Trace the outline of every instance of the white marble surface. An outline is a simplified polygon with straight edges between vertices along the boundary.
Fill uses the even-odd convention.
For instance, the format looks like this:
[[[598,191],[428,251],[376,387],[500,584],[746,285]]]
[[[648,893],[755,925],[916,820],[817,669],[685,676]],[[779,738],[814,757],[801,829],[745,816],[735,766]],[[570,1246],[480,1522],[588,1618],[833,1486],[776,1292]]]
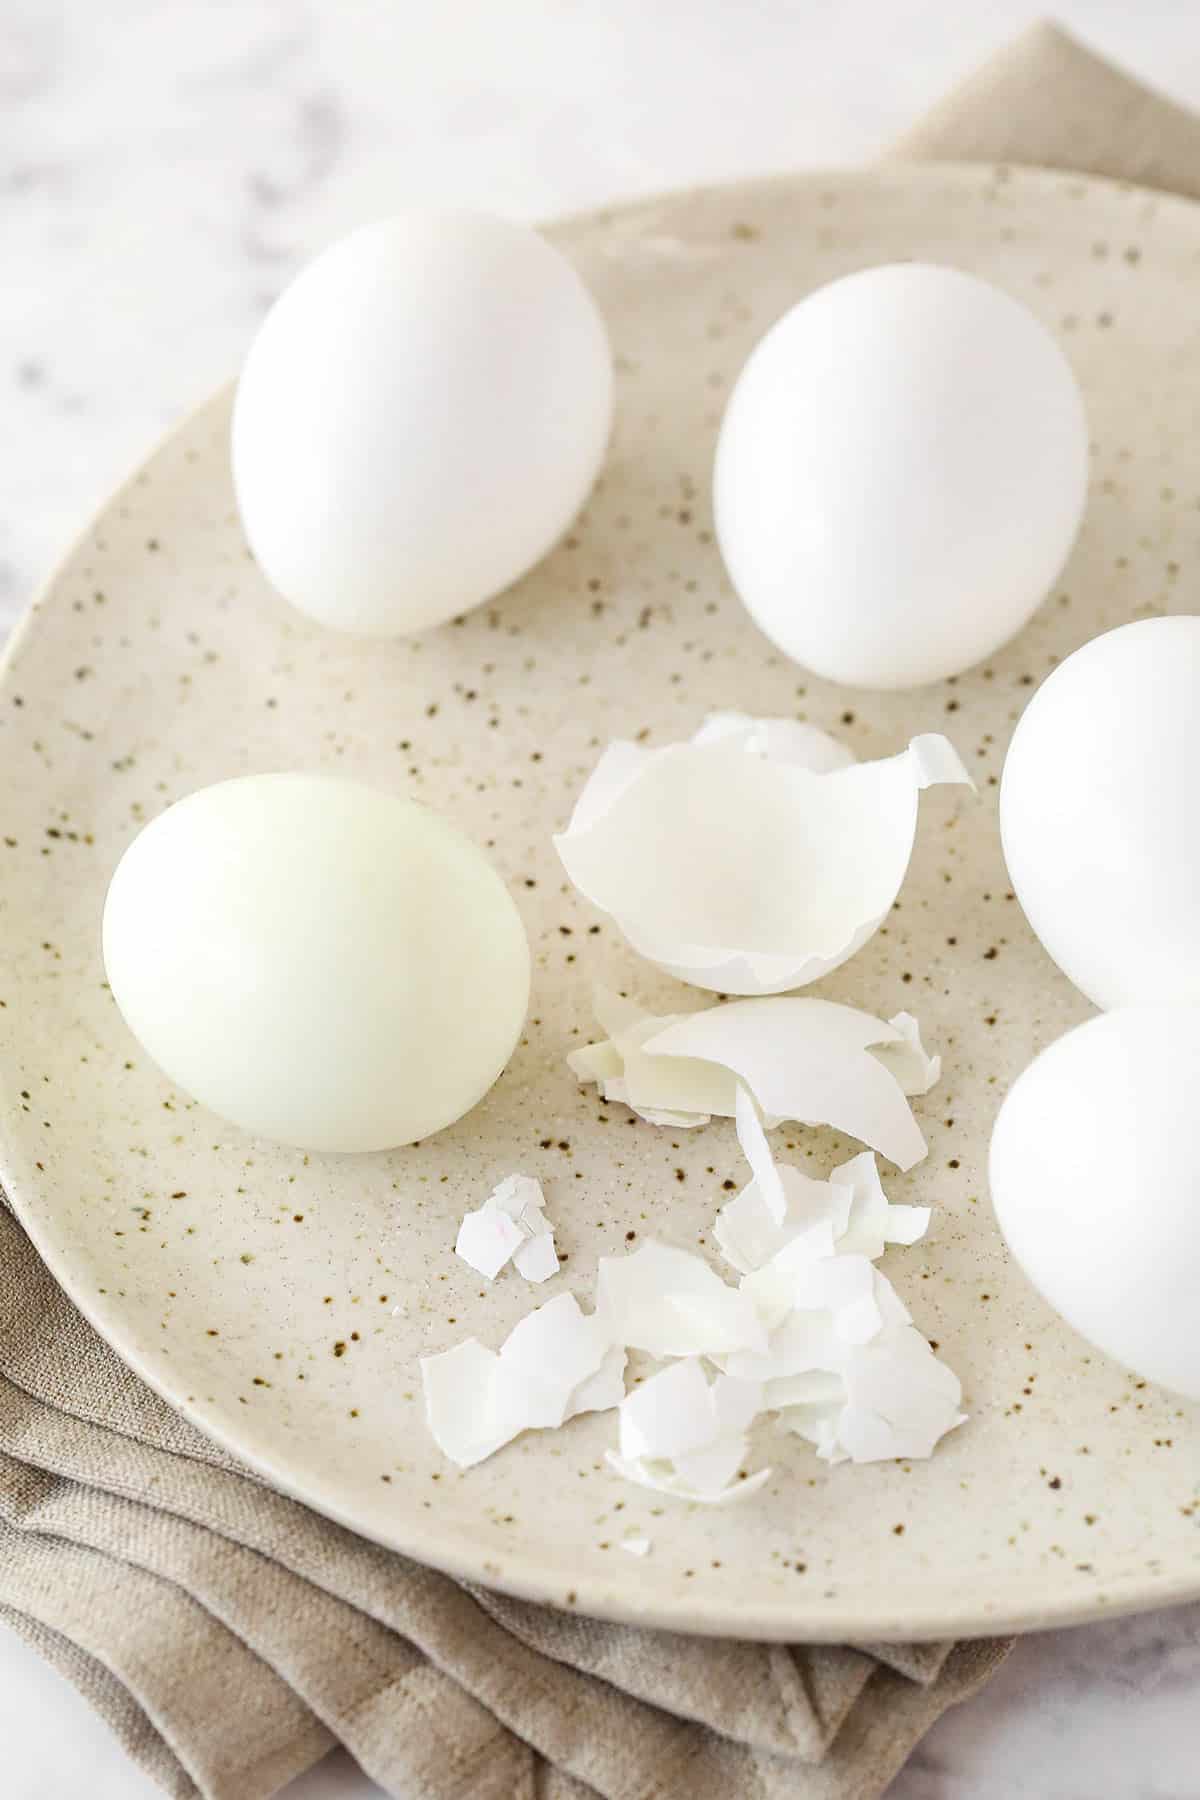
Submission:
[[[335,234],[405,198],[447,198],[532,217],[697,180],[866,157],[1031,14],[1021,0],[971,7],[946,0],[545,0],[1,0],[0,38],[0,626],[11,622],[91,508],[168,423],[233,369],[263,308],[298,262]],[[1193,1800],[1200,1793],[1195,1723],[1200,1684],[1200,1608],[1026,1640],[983,1694],[936,1726],[890,1792],[896,1800]],[[6,1800],[140,1800],[154,1793],[72,1691],[0,1627],[0,1735]],[[1200,16],[1176,0],[1078,0],[1058,13],[1097,46],[1184,100],[1200,105]],[[362,1800],[378,1791],[337,1756],[289,1791],[288,1800]]]

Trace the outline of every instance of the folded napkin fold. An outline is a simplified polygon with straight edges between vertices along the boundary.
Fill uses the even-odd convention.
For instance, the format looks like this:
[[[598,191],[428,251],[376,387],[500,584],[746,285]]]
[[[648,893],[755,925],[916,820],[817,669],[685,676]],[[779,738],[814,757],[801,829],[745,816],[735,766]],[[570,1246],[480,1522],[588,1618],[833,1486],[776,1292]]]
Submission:
[[[340,1742],[396,1800],[811,1800],[873,1800],[934,1720],[978,1687],[1008,1652],[1006,1641],[906,1646],[787,1646],[706,1640],[587,1621],[465,1586],[360,1539],[275,1492],[171,1411],[100,1340],[52,1281],[14,1217],[0,1208],[0,1617],[47,1657],[106,1719],[130,1755],[179,1800],[264,1800]],[[1102,63],[1053,27],[1039,26],[996,57],[897,146],[897,154],[1049,163],[1200,193],[1200,123]]]

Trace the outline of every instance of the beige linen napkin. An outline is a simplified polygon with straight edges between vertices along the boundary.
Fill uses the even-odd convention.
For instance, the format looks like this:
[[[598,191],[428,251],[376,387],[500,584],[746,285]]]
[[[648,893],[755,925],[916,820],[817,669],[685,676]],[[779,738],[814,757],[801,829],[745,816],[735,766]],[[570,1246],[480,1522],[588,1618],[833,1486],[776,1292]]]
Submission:
[[[934,1718],[978,1687],[1008,1651],[1004,1641],[929,1646],[791,1647],[701,1640],[589,1622],[465,1587],[359,1539],[271,1490],[179,1418],[127,1370],[59,1292],[14,1219],[0,1208],[0,1616],[45,1654],[105,1717],[128,1751],[173,1796],[263,1800],[341,1741],[386,1793],[407,1800],[869,1800],[879,1795]],[[899,153],[1058,164],[1200,192],[1200,123],[1148,93],[1044,25],[1000,54],[899,146]]]

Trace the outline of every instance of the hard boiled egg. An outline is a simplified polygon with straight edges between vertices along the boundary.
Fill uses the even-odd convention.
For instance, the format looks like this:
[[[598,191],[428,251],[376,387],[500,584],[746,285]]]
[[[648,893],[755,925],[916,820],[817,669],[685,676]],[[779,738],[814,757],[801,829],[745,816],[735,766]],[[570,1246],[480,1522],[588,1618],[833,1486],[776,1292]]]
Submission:
[[[717,537],[734,586],[759,627],[784,653],[826,679],[854,686],[889,689],[915,686],[953,675],[986,657],[1025,624],[1060,572],[1081,521],[1087,484],[1088,442],[1083,404],[1073,372],[1052,336],[1020,302],[974,276],[950,268],[908,264],[867,269],[821,288],[794,307],[760,340],[735,385],[721,427],[713,479]]]
[[[408,634],[443,622],[512,584],[546,554],[584,503],[605,452],[612,412],[612,363],[603,321],[580,277],[563,256],[532,229],[496,218],[461,212],[411,212],[362,228],[323,253],[297,276],[266,317],[252,345],[238,385],[231,435],[234,483],[248,542],[269,581],[300,610],[330,627],[363,634]]]
[[[103,958],[114,998],[133,1034],[173,1083],[223,1117],[257,1135],[320,1151],[371,1151],[407,1143],[440,1130],[479,1102],[512,1054],[525,1017],[530,979],[529,949],[515,904],[485,856],[456,829],[424,807],[356,783],[303,773],[235,779],[202,789],[168,808],[131,842],[112,877],[103,917]]]
[[[1124,1366],[1193,1399],[1200,1399],[1200,1335],[1196,1328],[1196,1303],[1200,1288],[1200,1170],[1195,1121],[1200,1079],[1200,1010],[1136,1008],[1119,1010],[1092,1019],[1052,1044],[1021,1075],[1005,1100],[994,1129],[990,1161],[991,1193],[998,1221],[1014,1256],[1043,1297],[1080,1333]]]
[[[1035,932],[1057,964],[1087,996],[1100,1006],[1200,998],[1200,617],[1174,616],[1139,620],[1103,635],[1074,652],[1044,681],[1019,722],[1006,759],[999,798],[1004,851],[1013,887]]]

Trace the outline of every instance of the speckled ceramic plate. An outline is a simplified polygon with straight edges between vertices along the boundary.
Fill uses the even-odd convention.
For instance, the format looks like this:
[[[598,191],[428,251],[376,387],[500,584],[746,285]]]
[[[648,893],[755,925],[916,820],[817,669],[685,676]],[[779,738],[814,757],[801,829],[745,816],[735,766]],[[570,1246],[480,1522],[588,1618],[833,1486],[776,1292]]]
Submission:
[[[4,1181],[37,1245],[90,1320],[185,1415],[292,1494],[382,1543],[481,1582],[590,1612],[698,1631],[800,1639],[976,1633],[1078,1619],[1200,1594],[1200,1419],[1073,1337],[1007,1263],[987,1202],[984,1153],[999,1097],[1030,1056],[1088,1010],[1035,945],[1007,888],[995,823],[996,781],[1013,721],[1050,664],[1100,629],[1167,606],[1196,577],[1199,211],[1131,189],[1037,173],[919,167],[771,182],[690,195],[566,224],[559,233],[608,315],[619,359],[619,426],[604,481],[574,532],[531,579],[459,623],[409,642],[364,645],[311,628],[269,593],[248,557],[232,507],[224,394],[170,437],[84,534],[15,641],[4,677],[0,1055]],[[979,804],[927,799],[913,870],[891,923],[821,991],[885,1014],[909,1006],[946,1059],[943,1083],[919,1105],[931,1155],[892,1195],[936,1205],[929,1240],[884,1264],[919,1322],[963,1377],[971,1418],[927,1463],[825,1469],[801,1443],[763,1427],[755,1452],[776,1474],[752,1503],[710,1512],[627,1487],[604,1467],[612,1415],[529,1437],[467,1474],[443,1462],[422,1424],[417,1359],[473,1333],[494,1345],[523,1312],[564,1284],[589,1297],[597,1258],[651,1232],[682,1245],[703,1244],[724,1184],[744,1176],[728,1122],[688,1135],[645,1125],[577,1088],[564,1056],[590,1030],[589,989],[598,976],[669,1007],[679,991],[635,960],[565,885],[550,843],[600,745],[616,733],[675,739],[717,706],[810,717],[874,756],[931,727],[952,733],[980,781]],[[528,1035],[491,1097],[459,1126],[412,1150],[359,1159],[307,1156],[242,1137],[171,1089],[128,1036],[104,987],[97,930],[107,877],[138,826],[179,794],[230,775],[290,767],[333,770],[431,801],[488,846],[521,903],[538,968]],[[1023,636],[969,677],[913,695],[850,694],[813,681],[773,653],[729,593],[711,537],[707,487],[715,427],[730,381],[761,331],[806,289],[866,263],[919,255],[977,269],[1028,301],[1061,335],[1086,388],[1095,437],[1094,482],[1084,537],[1060,585]],[[451,1253],[459,1215],[514,1168],[541,1176],[567,1259],[562,1277],[537,1294],[509,1272],[490,1289]],[[794,1142],[818,1171],[848,1147],[811,1132]],[[619,1552],[632,1531],[654,1540],[644,1562]]]

